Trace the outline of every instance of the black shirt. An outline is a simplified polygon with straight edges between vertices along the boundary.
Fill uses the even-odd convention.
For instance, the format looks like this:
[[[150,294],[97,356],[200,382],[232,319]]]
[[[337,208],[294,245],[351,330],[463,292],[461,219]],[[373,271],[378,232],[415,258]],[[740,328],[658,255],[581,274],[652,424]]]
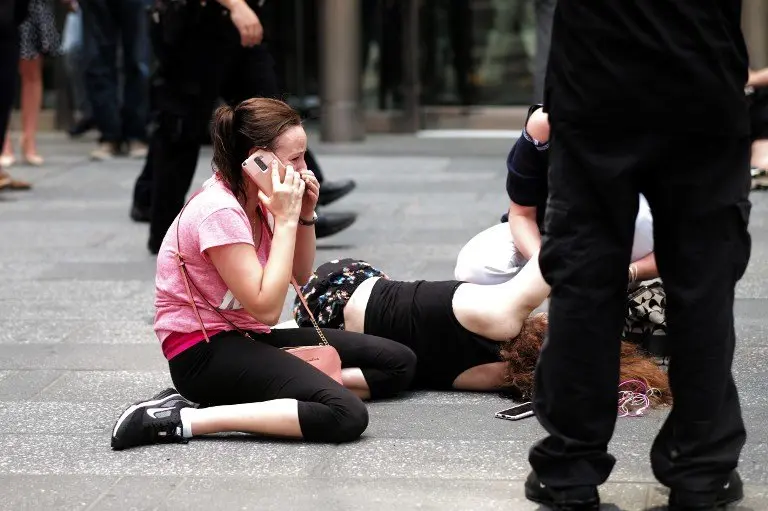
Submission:
[[[628,131],[633,129],[675,132],[717,131],[737,136],[748,134],[749,125],[744,88],[747,78],[748,55],[741,31],[741,0],[559,0],[555,12],[545,91],[545,110],[549,112],[552,125],[566,125]]]
[[[453,382],[461,373],[475,366],[501,361],[500,344],[469,331],[459,323],[453,311],[453,297],[456,290],[462,283],[457,281],[416,281],[412,282],[392,281],[382,278],[374,284],[365,310],[364,325],[365,333],[393,340],[408,347],[416,354],[417,366],[412,388],[441,389],[451,389]]]
[[[543,232],[544,217],[548,193],[548,186],[547,175],[549,163],[549,153],[548,144],[538,145],[531,139],[527,132],[523,131],[523,135],[514,144],[507,158],[507,168],[506,191],[511,201],[521,206],[536,207],[536,219],[539,230]]]

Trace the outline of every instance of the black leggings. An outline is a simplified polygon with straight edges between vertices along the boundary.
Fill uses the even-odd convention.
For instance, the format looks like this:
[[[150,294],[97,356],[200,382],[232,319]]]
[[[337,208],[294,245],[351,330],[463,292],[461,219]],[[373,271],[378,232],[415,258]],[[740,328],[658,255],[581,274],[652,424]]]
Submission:
[[[236,332],[223,332],[211,337],[209,344],[203,341],[178,355],[169,361],[170,372],[176,388],[186,398],[207,407],[213,406],[248,403],[289,398],[298,400],[298,416],[303,438],[311,441],[340,443],[355,440],[364,432],[368,424],[368,413],[364,403],[352,392],[309,364],[279,348],[317,344],[317,333],[311,328],[277,329],[268,334],[252,333],[254,341]],[[417,358],[409,348],[384,338],[338,330],[322,329],[329,342],[339,353],[344,368],[356,367],[361,369],[373,398],[390,397],[407,388],[414,376]]]

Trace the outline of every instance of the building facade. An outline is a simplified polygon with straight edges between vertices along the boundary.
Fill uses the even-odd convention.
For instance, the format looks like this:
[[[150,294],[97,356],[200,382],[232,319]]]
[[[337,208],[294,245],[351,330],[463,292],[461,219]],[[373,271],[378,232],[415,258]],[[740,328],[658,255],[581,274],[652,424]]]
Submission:
[[[268,28],[269,42],[289,101],[309,116],[319,118],[326,140],[354,140],[372,132],[411,132],[428,129],[513,129],[519,127],[528,104],[534,100],[534,76],[536,57],[536,18],[533,0],[267,0],[264,24]],[[744,0],[744,32],[749,47],[752,68],[768,67],[768,0]],[[60,128],[65,127],[71,120],[71,101],[60,59],[52,59],[45,63],[45,106],[48,123]],[[55,2],[59,16],[63,20],[60,2]]]

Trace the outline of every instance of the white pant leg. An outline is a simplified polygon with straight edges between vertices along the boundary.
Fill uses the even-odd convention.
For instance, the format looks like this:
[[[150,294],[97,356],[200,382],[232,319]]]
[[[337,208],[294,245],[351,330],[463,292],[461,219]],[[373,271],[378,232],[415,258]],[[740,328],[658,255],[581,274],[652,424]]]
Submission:
[[[472,238],[461,250],[458,256],[454,274],[457,280],[483,285],[488,285],[504,283],[514,277],[520,269],[527,261],[516,249],[508,223],[504,222],[493,226],[481,232]]]

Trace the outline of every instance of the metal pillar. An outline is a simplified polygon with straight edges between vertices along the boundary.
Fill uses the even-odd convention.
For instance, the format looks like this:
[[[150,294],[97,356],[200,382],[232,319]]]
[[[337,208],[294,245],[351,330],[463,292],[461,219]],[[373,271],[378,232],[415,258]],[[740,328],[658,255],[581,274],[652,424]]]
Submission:
[[[360,0],[321,0],[319,40],[320,47],[321,109],[321,140],[328,142],[346,142],[363,140],[365,134],[360,101],[361,79],[361,39],[360,35],[361,19],[361,11]]]
[[[742,17],[742,28],[749,52],[750,60],[750,68],[757,69],[768,67],[768,3],[764,0],[745,0],[743,4]]]
[[[419,2],[412,0],[408,0],[402,10],[402,55],[404,100],[402,116],[398,132],[414,133],[418,131],[421,125],[420,116],[420,88],[419,65]]]

